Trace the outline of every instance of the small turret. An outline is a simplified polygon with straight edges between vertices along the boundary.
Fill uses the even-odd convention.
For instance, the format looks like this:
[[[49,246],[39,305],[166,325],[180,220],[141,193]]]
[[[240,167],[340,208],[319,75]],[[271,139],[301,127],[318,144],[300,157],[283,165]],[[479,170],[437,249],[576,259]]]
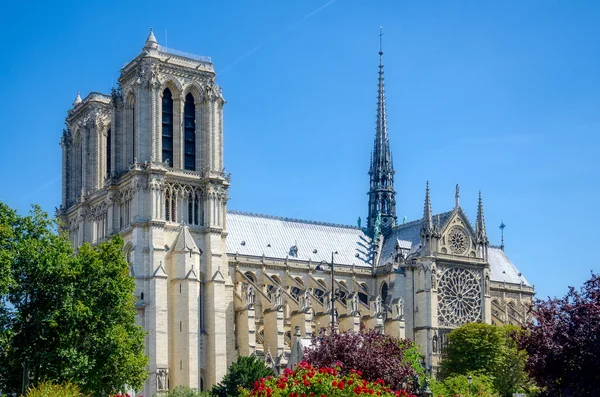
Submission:
[[[158,47],[158,43],[153,32],[153,30],[151,27],[149,35],[145,43],[144,48],[145,49],[157,49]]]
[[[80,93],[78,90],[77,95],[73,103],[73,106],[75,106],[82,102],[82,99],[80,95]]]
[[[439,237],[438,225],[434,225],[431,204],[429,185],[427,180],[424,207],[424,211],[420,234],[421,239],[422,255],[430,255],[438,250]],[[439,216],[438,218],[438,224],[439,222]]]

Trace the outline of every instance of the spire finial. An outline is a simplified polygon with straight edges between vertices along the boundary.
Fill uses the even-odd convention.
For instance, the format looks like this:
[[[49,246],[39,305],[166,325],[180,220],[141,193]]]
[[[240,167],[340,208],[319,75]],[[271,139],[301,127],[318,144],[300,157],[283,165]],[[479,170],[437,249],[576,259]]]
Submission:
[[[80,93],[78,90],[77,95],[73,103],[73,107],[74,106],[82,102],[81,95],[80,97]]]
[[[486,232],[483,207],[482,200],[482,196],[481,191],[479,191],[478,206],[477,213],[476,228],[476,232],[478,243],[484,244],[488,243]]]
[[[432,215],[429,184],[427,180],[426,185],[425,200],[424,207],[424,211],[422,228],[422,232],[427,236],[431,234],[433,230],[433,220]]]
[[[506,226],[503,221],[502,221],[499,227],[501,230],[501,245],[500,247],[503,252],[504,250],[504,230]]]
[[[144,48],[153,49],[157,49],[158,47],[158,43],[153,32],[153,30],[154,29],[150,28],[150,32],[145,44]]]
[[[459,186],[460,185],[456,184],[455,201],[455,208],[458,208],[459,206],[459,196],[460,198]]]
[[[383,32],[383,27],[384,26],[380,25],[380,35],[379,33],[380,41],[380,48],[379,52],[380,58],[380,63],[381,65],[381,60],[383,53],[383,46],[382,42]]]

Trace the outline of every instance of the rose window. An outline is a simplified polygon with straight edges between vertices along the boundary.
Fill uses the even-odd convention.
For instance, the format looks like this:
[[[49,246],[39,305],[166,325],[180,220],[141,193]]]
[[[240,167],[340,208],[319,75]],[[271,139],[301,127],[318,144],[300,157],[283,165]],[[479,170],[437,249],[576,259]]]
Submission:
[[[460,255],[465,253],[469,247],[469,238],[465,232],[461,227],[455,226],[450,231],[448,234],[448,238],[450,249],[452,253]]]
[[[438,309],[440,321],[446,325],[458,325],[479,320],[481,316],[482,297],[480,280],[475,273],[467,269],[455,268],[451,268],[444,272],[439,281],[438,288]]]

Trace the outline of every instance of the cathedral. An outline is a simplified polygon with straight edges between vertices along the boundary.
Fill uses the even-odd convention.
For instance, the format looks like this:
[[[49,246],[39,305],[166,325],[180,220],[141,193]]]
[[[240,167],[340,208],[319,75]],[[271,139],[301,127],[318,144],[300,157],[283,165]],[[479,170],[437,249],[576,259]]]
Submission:
[[[139,394],[147,396],[182,385],[206,390],[220,381],[237,356],[256,354],[277,371],[292,363],[295,344],[332,327],[341,331],[371,327],[393,336],[412,339],[420,347],[426,368],[436,371],[448,331],[462,324],[475,321],[498,324],[527,322],[527,307],[535,291],[506,255],[503,246],[489,245],[480,193],[475,224],[462,211],[458,185],[453,210],[434,214],[428,184],[424,183],[423,219],[401,222],[397,220],[393,165],[388,139],[384,85],[383,50],[379,50],[377,122],[370,165],[366,227],[293,219],[227,210],[230,176],[223,171],[223,109],[225,100],[210,58],[184,53],[160,46],[151,30],[140,54],[121,69],[117,87],[109,95],[93,92],[82,99],[78,94],[67,116],[62,138],[62,201],[58,214],[75,247],[87,242],[95,244],[118,232],[125,240],[124,252],[136,285],[138,323],[147,331],[145,346],[149,361],[147,382]]]

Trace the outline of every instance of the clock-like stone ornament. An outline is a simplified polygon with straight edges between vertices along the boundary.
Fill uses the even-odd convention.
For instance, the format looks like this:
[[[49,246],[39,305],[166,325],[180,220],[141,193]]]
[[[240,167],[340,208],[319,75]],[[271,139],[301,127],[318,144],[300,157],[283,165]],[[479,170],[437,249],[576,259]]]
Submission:
[[[465,254],[469,247],[469,238],[467,234],[464,229],[458,226],[454,226],[448,233],[448,240],[450,251],[454,254],[460,255]]]

